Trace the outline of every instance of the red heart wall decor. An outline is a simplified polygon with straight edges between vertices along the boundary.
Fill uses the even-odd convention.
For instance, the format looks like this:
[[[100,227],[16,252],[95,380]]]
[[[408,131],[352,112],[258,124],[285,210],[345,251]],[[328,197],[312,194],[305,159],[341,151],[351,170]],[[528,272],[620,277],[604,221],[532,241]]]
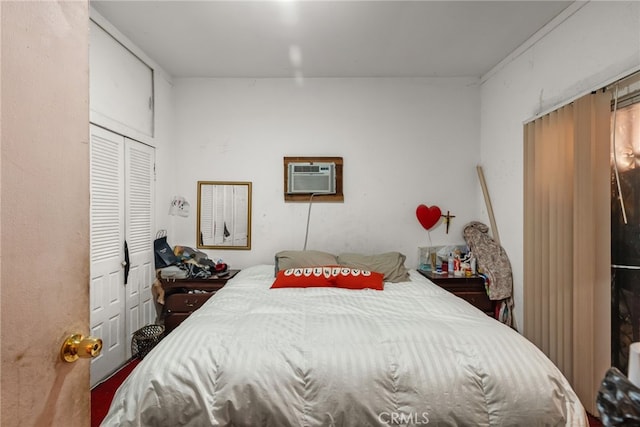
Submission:
[[[441,209],[436,206],[427,207],[426,205],[422,204],[417,207],[416,211],[416,215],[418,220],[423,227],[427,230],[431,229],[441,218]]]

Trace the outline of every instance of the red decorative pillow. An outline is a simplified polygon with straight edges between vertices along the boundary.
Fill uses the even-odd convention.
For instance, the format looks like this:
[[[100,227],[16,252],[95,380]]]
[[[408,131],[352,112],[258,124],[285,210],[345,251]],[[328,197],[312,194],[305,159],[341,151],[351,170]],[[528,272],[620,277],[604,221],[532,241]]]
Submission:
[[[277,273],[276,278],[271,287],[272,289],[279,288],[293,288],[322,287],[335,287],[332,278],[332,271],[333,267],[311,267],[293,268],[282,270]]]
[[[272,289],[281,288],[333,287],[337,287],[347,289],[368,289],[383,290],[384,283],[383,279],[384,275],[380,273],[364,270],[338,266],[317,266],[313,267],[292,268],[279,271],[271,287]]]
[[[384,275],[380,273],[364,270],[341,267],[338,274],[332,276],[336,287],[347,289],[366,289],[383,290],[384,286],[384,280],[383,282]]]

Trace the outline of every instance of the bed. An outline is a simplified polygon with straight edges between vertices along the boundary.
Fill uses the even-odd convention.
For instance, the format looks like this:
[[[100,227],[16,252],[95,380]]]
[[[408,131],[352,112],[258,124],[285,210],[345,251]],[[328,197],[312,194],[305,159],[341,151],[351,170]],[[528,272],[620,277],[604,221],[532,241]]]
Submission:
[[[361,426],[418,425],[458,426],[588,426],[585,411],[566,379],[544,354],[519,334],[429,281],[413,269],[408,272],[408,280],[384,284],[384,290],[325,287],[270,289],[274,281],[274,265],[259,265],[244,269],[203,306],[163,340],[140,363],[117,392],[102,426]]]

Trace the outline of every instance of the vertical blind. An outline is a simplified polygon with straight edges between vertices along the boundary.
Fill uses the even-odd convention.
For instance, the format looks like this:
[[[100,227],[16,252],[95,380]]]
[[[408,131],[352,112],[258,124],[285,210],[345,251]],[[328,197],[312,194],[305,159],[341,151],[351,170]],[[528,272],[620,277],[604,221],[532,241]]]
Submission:
[[[571,383],[587,410],[596,413],[595,400],[599,384],[610,364],[610,148],[609,139],[610,107],[611,94],[599,90],[524,125],[524,335],[540,348],[560,369]]]

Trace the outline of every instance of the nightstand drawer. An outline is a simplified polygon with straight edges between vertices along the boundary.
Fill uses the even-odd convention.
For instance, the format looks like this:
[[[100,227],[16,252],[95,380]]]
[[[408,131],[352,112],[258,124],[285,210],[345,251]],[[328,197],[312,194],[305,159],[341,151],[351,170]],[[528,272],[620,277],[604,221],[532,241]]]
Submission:
[[[483,311],[488,313],[493,311],[493,304],[485,292],[475,292],[461,291],[457,291],[453,293],[459,297],[465,300],[477,308]]]
[[[485,285],[483,280],[473,280],[475,281],[459,282],[457,283],[450,280],[431,280],[436,284],[446,290],[453,293],[465,292],[478,293],[486,295]]]
[[[472,305],[494,318],[494,310],[496,305],[495,301],[490,300],[487,294],[485,287],[484,279],[479,276],[457,276],[445,274],[437,274],[430,271],[426,271],[418,270],[419,273],[427,278],[440,287],[467,301]]]
[[[165,301],[165,311],[168,313],[189,313],[195,311],[205,303],[215,292],[201,293],[178,293],[169,295]]]
[[[208,279],[190,279],[174,280],[160,279],[165,295],[164,307],[162,313],[162,317],[165,327],[165,334],[169,334],[172,330],[185,320],[189,315],[198,309],[219,290],[225,286],[226,282],[235,276],[240,270],[229,270],[227,273],[220,276],[214,276]]]

